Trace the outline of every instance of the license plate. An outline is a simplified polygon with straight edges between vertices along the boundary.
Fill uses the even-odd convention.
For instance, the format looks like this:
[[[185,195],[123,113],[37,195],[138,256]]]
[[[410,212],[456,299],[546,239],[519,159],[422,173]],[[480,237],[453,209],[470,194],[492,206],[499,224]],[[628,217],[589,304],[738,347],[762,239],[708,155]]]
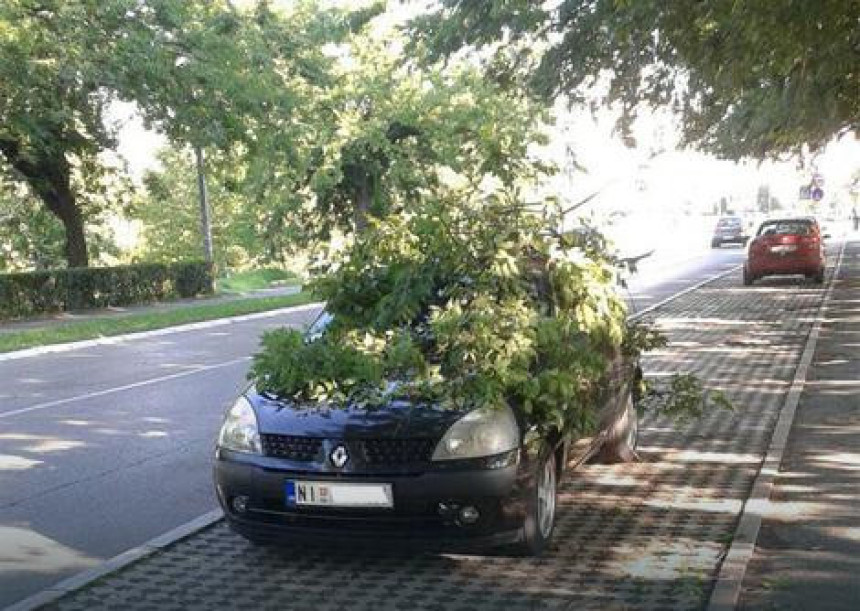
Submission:
[[[335,507],[371,508],[393,508],[393,498],[391,484],[296,481],[286,481],[285,497],[287,506],[312,506]]]
[[[777,254],[787,254],[785,253],[793,252],[797,250],[797,246],[793,244],[787,245],[776,245],[770,247],[771,252]]]

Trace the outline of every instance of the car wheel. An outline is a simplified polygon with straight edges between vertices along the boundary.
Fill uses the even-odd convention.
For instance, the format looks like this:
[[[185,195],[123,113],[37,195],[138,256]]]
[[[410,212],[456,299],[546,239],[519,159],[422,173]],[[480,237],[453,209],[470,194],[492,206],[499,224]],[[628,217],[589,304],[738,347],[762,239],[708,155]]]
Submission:
[[[825,275],[825,271],[823,267],[814,275],[813,279],[816,284],[823,284]]]
[[[523,527],[519,551],[525,555],[538,556],[546,549],[550,541],[554,530],[557,499],[557,473],[555,453],[550,451],[540,466],[536,476],[534,488],[529,492],[529,499],[527,505],[527,513]]]
[[[717,248],[721,246],[721,242],[718,240],[715,239],[711,241],[711,247],[713,248]]]
[[[743,284],[746,286],[751,286],[756,278],[750,272],[747,267],[744,267],[743,272]]]

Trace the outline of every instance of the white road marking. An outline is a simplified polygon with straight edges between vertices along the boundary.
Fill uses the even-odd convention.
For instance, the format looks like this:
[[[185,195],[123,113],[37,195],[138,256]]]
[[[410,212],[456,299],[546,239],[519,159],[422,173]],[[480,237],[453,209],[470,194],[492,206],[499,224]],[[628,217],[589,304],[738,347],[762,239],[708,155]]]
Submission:
[[[731,268],[716,274],[706,279],[692,285],[682,290],[663,299],[652,305],[647,307],[640,311],[628,316],[628,321],[634,321],[678,298],[694,291],[708,284],[724,277],[734,272],[743,267],[743,264],[732,264]]]
[[[211,365],[201,366],[189,371],[184,371],[102,390],[42,403],[1,413],[0,419],[73,403],[79,401],[113,394],[133,389],[193,375],[250,361],[250,355],[228,361]]]

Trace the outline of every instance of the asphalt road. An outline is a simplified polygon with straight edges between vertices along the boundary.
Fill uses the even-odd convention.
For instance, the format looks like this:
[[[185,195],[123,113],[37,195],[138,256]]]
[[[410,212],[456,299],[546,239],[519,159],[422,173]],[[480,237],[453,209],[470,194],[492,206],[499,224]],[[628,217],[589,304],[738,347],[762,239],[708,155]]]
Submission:
[[[314,316],[313,309],[299,313],[23,359],[0,362],[0,608],[160,534],[216,507],[210,476],[214,440],[224,409],[244,386],[249,355],[257,349],[260,332],[284,324],[304,324]]]
[[[213,443],[224,409],[244,386],[249,357],[257,348],[260,332],[283,324],[302,325],[314,317],[313,309],[274,317],[20,359],[0,362],[0,607],[5,606],[203,514],[216,506],[210,477]],[[642,275],[629,285],[629,298],[638,311],[741,263],[743,250],[730,248],[697,253],[686,260],[654,258],[642,265]]]

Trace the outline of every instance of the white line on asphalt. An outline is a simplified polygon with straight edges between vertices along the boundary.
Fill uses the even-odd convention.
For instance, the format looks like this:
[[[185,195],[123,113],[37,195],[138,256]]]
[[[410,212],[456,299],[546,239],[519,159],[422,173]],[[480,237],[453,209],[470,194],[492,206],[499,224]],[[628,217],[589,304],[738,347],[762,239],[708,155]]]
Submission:
[[[246,356],[225,362],[197,367],[195,369],[167,375],[93,392],[38,404],[5,412],[0,414],[0,419],[59,406],[87,399],[95,398],[167,381],[234,365],[248,361],[252,357]]]
[[[812,361],[826,311],[841,268],[847,240],[843,240],[837,263],[817,312],[793,380],[780,412],[769,447],[753,484],[750,495],[743,506],[733,538],[720,569],[706,611],[731,611],[736,608],[748,565],[754,553],[763,516],[767,510],[772,489],[779,471],[798,404],[804,388],[808,371]]]
[[[628,316],[628,320],[634,321],[664,305],[678,298],[726,276],[744,266],[741,264],[735,265],[729,269],[712,276],[670,296],[634,314]]]
[[[55,344],[31,348],[0,354],[0,362],[30,357],[50,353],[64,352],[89,347],[122,343],[128,341],[214,327],[277,316],[283,314],[299,312],[321,307],[323,303],[313,303],[304,305],[295,306],[262,312],[191,323],[152,330],[59,344]]]

